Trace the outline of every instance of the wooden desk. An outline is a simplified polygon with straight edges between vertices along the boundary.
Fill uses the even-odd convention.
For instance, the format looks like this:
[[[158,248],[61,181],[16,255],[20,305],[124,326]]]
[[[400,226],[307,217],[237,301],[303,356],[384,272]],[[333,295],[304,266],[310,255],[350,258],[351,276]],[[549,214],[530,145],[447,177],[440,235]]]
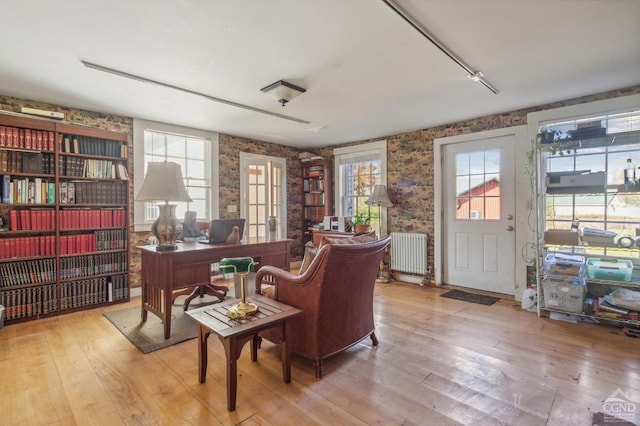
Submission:
[[[231,320],[226,315],[228,308],[241,300],[239,299],[228,300],[220,304],[210,305],[185,313],[198,323],[198,354],[199,382],[204,383],[206,379],[207,361],[207,338],[211,333],[215,333],[223,344],[227,361],[227,389],[228,411],[234,411],[236,406],[237,382],[237,360],[245,343],[251,340],[251,362],[257,361],[258,338],[258,332],[269,328],[280,327],[283,338],[281,349],[283,376],[283,381],[288,384],[291,380],[291,354],[287,339],[287,321],[301,314],[302,310],[290,306],[259,295],[247,298],[247,302],[256,304],[259,308],[258,312],[242,320]]]
[[[194,286],[198,284],[211,282],[211,264],[217,262],[226,257],[251,257],[261,265],[270,265],[289,270],[291,239],[285,239],[267,242],[264,238],[256,238],[236,244],[209,245],[196,242],[188,242],[178,243],[178,249],[171,251],[156,251],[156,246],[141,246],[142,300],[141,320],[146,321],[148,312],[152,312],[162,319],[164,326],[164,333],[165,339],[170,338],[172,294],[174,290]]]

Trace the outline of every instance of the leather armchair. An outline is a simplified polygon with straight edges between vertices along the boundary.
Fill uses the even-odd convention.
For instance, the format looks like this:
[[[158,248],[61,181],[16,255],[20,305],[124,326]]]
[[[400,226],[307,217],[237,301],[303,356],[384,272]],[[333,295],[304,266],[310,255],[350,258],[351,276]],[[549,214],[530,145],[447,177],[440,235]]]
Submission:
[[[275,267],[264,266],[259,269],[256,276],[256,293],[261,293],[266,289],[262,286],[268,281],[274,299],[303,310],[303,314],[288,325],[288,344],[293,352],[301,355],[313,361],[317,380],[322,377],[322,360],[344,350],[370,336],[374,346],[378,344],[373,317],[373,295],[375,282],[381,260],[390,240],[389,236],[381,239],[363,243],[351,244],[329,244],[322,246],[306,271],[299,276]],[[261,333],[261,336],[275,343],[283,341],[279,330],[271,329]]]

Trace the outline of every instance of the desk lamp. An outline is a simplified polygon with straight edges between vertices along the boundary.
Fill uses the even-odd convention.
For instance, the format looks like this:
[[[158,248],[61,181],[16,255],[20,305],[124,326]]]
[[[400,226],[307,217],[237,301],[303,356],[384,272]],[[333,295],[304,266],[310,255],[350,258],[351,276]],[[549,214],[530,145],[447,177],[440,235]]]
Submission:
[[[169,201],[190,202],[192,201],[185,187],[180,165],[174,162],[148,162],[147,171],[141,188],[135,201],[164,201],[164,204],[157,204],[159,211],[159,215],[152,225],[151,231],[158,240],[157,251],[177,250],[175,242],[181,230],[180,224],[175,214],[176,204],[169,204]]]

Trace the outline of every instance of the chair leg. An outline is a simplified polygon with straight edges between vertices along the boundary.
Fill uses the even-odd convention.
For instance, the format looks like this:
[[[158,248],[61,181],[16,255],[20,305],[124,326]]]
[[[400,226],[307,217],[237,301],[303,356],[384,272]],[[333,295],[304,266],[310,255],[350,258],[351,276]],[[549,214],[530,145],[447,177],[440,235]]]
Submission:
[[[322,378],[323,374],[323,369],[322,360],[320,359],[316,360],[313,363],[315,367],[315,375],[317,380],[319,380]]]
[[[373,346],[377,346],[379,342],[378,341],[377,336],[376,338],[375,332],[372,332],[370,335],[370,336]]]

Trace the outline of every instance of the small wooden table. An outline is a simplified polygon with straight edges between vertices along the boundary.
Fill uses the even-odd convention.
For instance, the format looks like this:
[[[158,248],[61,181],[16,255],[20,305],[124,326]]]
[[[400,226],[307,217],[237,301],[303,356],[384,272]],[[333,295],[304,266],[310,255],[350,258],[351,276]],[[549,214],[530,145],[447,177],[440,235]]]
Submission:
[[[207,338],[212,332],[216,334],[224,346],[227,363],[227,398],[229,411],[234,411],[236,406],[237,380],[237,360],[245,343],[251,340],[251,362],[257,361],[258,339],[258,332],[273,327],[280,327],[283,338],[281,349],[282,357],[283,381],[288,384],[291,380],[291,354],[287,339],[287,321],[301,314],[304,311],[259,295],[247,298],[247,303],[255,303],[259,308],[258,312],[242,320],[230,320],[226,315],[228,308],[240,301],[240,299],[234,299],[186,312],[186,314],[195,320],[198,324],[198,352],[199,382],[204,383],[206,379],[207,361]]]

